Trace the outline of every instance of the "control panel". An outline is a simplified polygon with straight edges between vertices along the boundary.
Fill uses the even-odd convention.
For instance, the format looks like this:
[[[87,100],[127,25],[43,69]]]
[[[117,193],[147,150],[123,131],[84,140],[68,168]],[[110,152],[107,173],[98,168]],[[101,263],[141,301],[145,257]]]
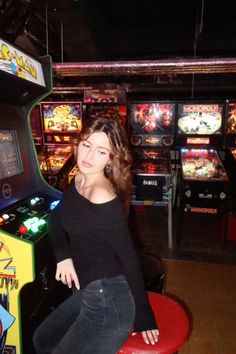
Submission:
[[[0,211],[0,229],[1,229],[13,235],[18,236],[23,239],[26,239],[34,242],[46,233],[47,223],[47,218],[49,214],[56,206],[60,201],[60,200],[47,195],[43,195],[39,193],[24,200],[17,204],[13,205],[8,210]]]

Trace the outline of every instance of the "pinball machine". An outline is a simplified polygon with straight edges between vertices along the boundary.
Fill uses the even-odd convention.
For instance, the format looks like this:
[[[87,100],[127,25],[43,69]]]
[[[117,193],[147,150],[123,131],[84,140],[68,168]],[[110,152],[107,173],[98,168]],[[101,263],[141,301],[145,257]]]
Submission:
[[[230,192],[231,208],[236,211],[236,103],[228,102],[226,112],[225,137],[224,141],[225,153],[225,164],[230,181]]]
[[[74,157],[73,144],[77,134],[80,132],[82,125],[82,121],[81,102],[72,102],[68,101],[62,102],[57,102],[54,101],[50,102],[40,102],[41,109],[43,140],[43,145],[36,145],[37,152],[40,171],[47,182],[52,186],[60,190],[64,190],[68,184],[68,175],[75,165]]]
[[[129,125],[128,129],[132,148],[133,160],[132,170],[133,176],[133,187],[131,204],[137,205],[168,206],[168,238],[169,248],[173,248],[172,231],[172,208],[173,186],[173,172],[171,164],[171,159],[170,150],[173,145],[174,137],[175,103],[142,102],[136,103],[129,103]]]
[[[214,215],[223,214],[224,235],[225,236],[227,222],[226,217],[228,205],[228,177],[221,157],[219,151],[223,146],[223,126],[224,104],[220,103],[186,103],[178,103],[178,108],[176,130],[176,144],[179,148],[180,156],[180,174],[178,190],[179,191],[180,213],[178,219],[177,243],[179,242],[182,230],[183,220],[183,214],[188,212],[193,213],[204,213]]]
[[[34,143],[37,153],[38,158],[39,168],[45,180],[52,186],[60,190],[64,190],[67,184],[67,172],[73,162],[73,157],[72,144],[64,145],[45,145],[43,137],[43,128],[41,103],[37,103],[33,108],[30,113],[30,124]]]
[[[35,59],[16,47],[5,41],[0,40],[0,104],[1,108],[0,125],[0,278],[0,354],[33,354],[32,335],[34,330],[55,305],[68,295],[67,290],[56,283],[53,255],[47,233],[47,219],[50,212],[60,200],[61,193],[47,184],[42,177],[38,167],[37,158],[30,127],[29,114],[33,106],[51,91],[51,66],[50,57]]]
[[[229,179],[230,183],[229,184],[230,193],[229,194],[229,208],[228,231],[228,239],[232,240],[236,243],[236,102],[227,102],[226,109],[225,135],[224,137],[225,159],[225,165]]]

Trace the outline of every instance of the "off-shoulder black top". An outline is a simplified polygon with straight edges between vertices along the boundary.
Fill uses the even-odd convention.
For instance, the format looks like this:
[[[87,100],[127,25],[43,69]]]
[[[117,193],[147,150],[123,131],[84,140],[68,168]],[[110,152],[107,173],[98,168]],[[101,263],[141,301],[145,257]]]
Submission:
[[[72,258],[79,280],[81,289],[94,280],[112,277],[117,275],[124,274],[129,284],[134,298],[136,309],[136,315],[134,325],[134,330],[138,332],[140,331],[157,328],[153,314],[147,299],[142,272],[141,271],[138,257],[135,250],[128,228],[127,218],[123,209],[120,199],[116,197],[112,200],[104,203],[98,204],[93,203],[79,193],[75,186],[75,180],[72,181],[63,195],[62,200],[49,216],[48,227],[49,236],[51,240],[56,260],[58,262],[68,258]]]

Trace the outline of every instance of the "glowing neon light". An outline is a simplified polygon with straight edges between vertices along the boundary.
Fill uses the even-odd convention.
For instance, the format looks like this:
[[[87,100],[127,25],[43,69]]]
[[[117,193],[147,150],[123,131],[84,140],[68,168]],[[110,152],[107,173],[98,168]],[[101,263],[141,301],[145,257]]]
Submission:
[[[41,225],[42,226],[46,224],[46,221],[43,219],[39,219],[38,217],[34,217],[29,219],[28,219],[22,223],[27,227],[27,229],[32,231],[34,233],[38,232]]]

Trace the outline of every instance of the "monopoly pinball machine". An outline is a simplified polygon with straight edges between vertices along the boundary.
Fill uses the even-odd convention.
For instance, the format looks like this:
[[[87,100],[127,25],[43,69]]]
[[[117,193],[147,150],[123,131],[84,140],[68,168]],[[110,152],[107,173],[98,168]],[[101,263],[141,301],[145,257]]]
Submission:
[[[172,219],[173,173],[171,162],[170,149],[173,145],[174,139],[174,131],[175,103],[163,102],[144,102],[134,103],[129,103],[129,124],[128,129],[132,148],[133,160],[132,170],[133,176],[133,187],[131,203],[134,205],[168,206],[168,238],[169,248],[173,248],[172,231]]]
[[[74,157],[74,141],[77,135],[80,131],[82,127],[82,121],[81,102],[71,102],[67,101],[63,102],[57,102],[54,101],[50,102],[40,102],[42,119],[43,135],[43,145],[36,147],[40,170],[46,181],[52,186],[60,190],[64,190],[68,184],[68,175],[75,164]]]
[[[55,273],[53,257],[47,233],[47,219],[50,212],[60,200],[61,193],[50,186],[42,178],[38,166],[37,157],[31,132],[29,117],[30,111],[37,103],[51,91],[51,64],[49,56],[37,59],[32,57],[4,40],[0,40],[0,104],[1,108],[0,125],[0,261],[0,353],[33,354],[32,335],[34,330],[55,305],[68,295],[65,291],[55,280]]]
[[[183,224],[182,221],[183,214],[187,212],[196,213],[204,213],[214,215],[223,214],[224,234],[224,242],[227,222],[226,218],[228,206],[228,177],[221,158],[219,151],[223,146],[223,127],[224,103],[194,103],[179,103],[178,108],[176,130],[176,145],[179,146],[181,171],[179,181],[179,186],[180,214],[178,220],[177,244],[179,242]]]

